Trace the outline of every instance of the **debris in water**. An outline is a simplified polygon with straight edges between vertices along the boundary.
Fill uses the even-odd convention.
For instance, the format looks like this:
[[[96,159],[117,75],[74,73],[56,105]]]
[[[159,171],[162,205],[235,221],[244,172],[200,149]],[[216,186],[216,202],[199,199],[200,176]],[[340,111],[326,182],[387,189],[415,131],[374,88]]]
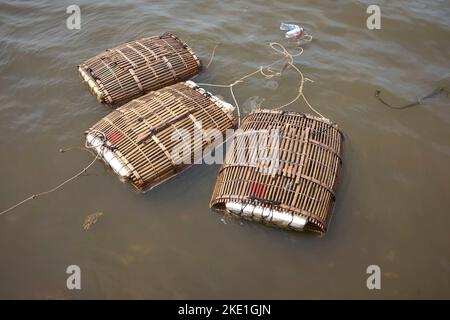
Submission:
[[[287,31],[285,35],[286,38],[294,38],[299,39],[304,29],[301,27],[295,24],[289,24],[282,22],[280,26],[280,30]]]
[[[103,212],[94,212],[86,217],[83,224],[83,229],[86,231],[90,229],[91,225],[95,224],[97,222],[98,218],[102,216],[103,214]]]
[[[399,106],[395,106],[387,102],[379,96],[381,95],[381,90],[376,90],[375,93],[375,97],[383,104],[388,107],[392,109],[399,109],[397,110],[405,109],[416,106],[421,105],[423,100],[429,99],[440,94],[445,93],[448,98],[449,92],[449,91],[442,87],[438,87],[440,88],[437,88],[429,94],[424,96],[413,102],[405,105]]]

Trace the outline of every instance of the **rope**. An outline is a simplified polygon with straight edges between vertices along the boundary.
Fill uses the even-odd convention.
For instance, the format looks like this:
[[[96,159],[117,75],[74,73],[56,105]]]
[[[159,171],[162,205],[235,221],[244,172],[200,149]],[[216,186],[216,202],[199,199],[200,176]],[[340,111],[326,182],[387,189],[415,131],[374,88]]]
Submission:
[[[216,45],[215,45],[210,57],[210,59],[207,65],[206,66],[207,70],[209,68],[213,60],[215,53],[215,52],[217,48],[221,43],[219,42],[217,42]]]
[[[2,215],[22,205],[31,200],[33,200],[41,196],[49,194],[56,191],[62,187],[66,184],[82,175],[83,174],[94,164],[96,160],[100,158],[100,154],[98,154],[91,163],[85,167],[79,172],[73,176],[66,180],[61,183],[55,187],[49,190],[35,194],[34,194],[5,210],[1,212],[0,211],[0,215]]]
[[[277,42],[270,42],[269,46],[276,52],[284,57],[266,66],[261,66],[255,71],[243,76],[237,80],[230,84],[197,83],[201,86],[207,86],[229,88],[232,97],[238,113],[238,126],[240,126],[241,118],[241,114],[240,107],[234,93],[233,87],[238,84],[244,82],[244,80],[257,74],[260,74],[267,79],[282,76],[284,72],[288,67],[292,67],[300,76],[300,82],[297,95],[294,99],[278,107],[268,108],[271,109],[278,110],[290,105],[297,101],[298,99],[302,98],[311,110],[322,118],[326,118],[322,114],[317,111],[309,102],[303,92],[304,83],[307,81],[313,82],[311,79],[305,78],[299,68],[294,65],[294,58],[300,56],[303,52],[303,47],[298,47],[300,51],[294,54],[289,52],[284,46]],[[285,62],[284,66],[278,70],[272,68],[281,61]]]
[[[189,38],[187,42],[191,44],[197,42],[205,41],[206,42],[215,43],[215,45],[210,56],[209,62],[207,64],[205,68],[208,69],[212,63],[215,55],[216,49],[219,48],[217,47],[223,43],[207,38],[203,39],[197,39]]]
[[[96,156],[94,152],[91,150],[85,147],[76,146],[72,146],[70,147],[58,149],[60,150],[58,151],[62,153],[74,150],[79,150],[88,152],[94,157]]]
[[[89,168],[101,157],[101,153],[98,153],[92,161],[80,171],[74,175],[67,179],[62,182],[56,186],[46,191],[41,192],[30,196],[6,209],[0,212],[0,216],[5,214],[22,205],[30,201],[42,196],[47,195],[56,191],[61,188],[68,183],[74,180],[85,173],[86,173]],[[94,148],[97,146],[87,146],[87,143],[85,148],[81,147],[71,147],[58,150],[64,152],[75,149],[78,149],[90,152],[93,152],[87,148]],[[104,136],[105,137],[104,133],[100,133]],[[104,145],[102,143],[101,147]]]
[[[380,97],[381,91],[376,89],[375,93],[375,97],[383,104],[392,109],[395,109],[400,110],[405,109],[419,105],[421,105],[423,100],[425,100],[433,97],[442,93],[446,93],[448,97],[449,92],[444,88],[440,87],[442,88],[437,88],[429,94],[424,96],[420,98],[416,101],[406,105],[400,106],[394,106],[390,104],[384,100]]]

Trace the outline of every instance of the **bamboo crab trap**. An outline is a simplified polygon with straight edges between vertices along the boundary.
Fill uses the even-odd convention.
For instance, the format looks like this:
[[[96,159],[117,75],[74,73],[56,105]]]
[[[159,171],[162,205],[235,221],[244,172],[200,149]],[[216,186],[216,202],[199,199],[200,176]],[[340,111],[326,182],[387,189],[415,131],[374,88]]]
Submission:
[[[335,197],[335,188],[341,165],[341,152],[342,134],[336,125],[325,119],[293,112],[264,110],[260,110],[248,115],[243,121],[240,133],[236,133],[219,174],[212,196],[210,206],[216,209],[225,210],[233,215],[289,229],[315,231],[323,234],[326,230],[327,219],[332,209]],[[260,141],[256,144],[243,139],[249,132],[276,132],[270,135],[263,147]],[[264,157],[258,157],[255,145],[265,150]]]
[[[226,129],[233,128],[237,125],[232,113],[235,107],[220,100],[191,81],[180,83],[151,92],[120,107],[105,117],[85,132],[87,146],[95,149],[97,153],[122,179],[130,181],[133,186],[140,191],[146,191],[174,176],[189,166],[192,161],[182,161],[174,158],[172,152],[180,140],[190,142],[189,154],[182,154],[190,160],[196,155],[201,154],[211,141],[200,136],[200,141],[196,144],[194,130],[198,129],[204,132],[213,128],[219,130],[224,137]],[[174,134],[178,139],[174,139]]]
[[[98,101],[113,106],[118,106],[146,93],[189,79],[201,71],[201,61],[189,47],[179,39],[170,33],[164,33],[163,35],[146,38],[126,43],[96,56],[77,66],[81,78],[87,85],[92,95],[96,96]]]

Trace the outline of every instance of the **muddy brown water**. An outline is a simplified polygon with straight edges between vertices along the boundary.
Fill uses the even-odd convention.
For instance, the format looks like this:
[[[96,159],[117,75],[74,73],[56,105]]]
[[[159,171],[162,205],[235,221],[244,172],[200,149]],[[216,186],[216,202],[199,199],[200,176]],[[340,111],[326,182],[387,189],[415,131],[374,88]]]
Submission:
[[[0,218],[0,298],[401,298],[450,298],[450,197],[450,100],[444,96],[436,97],[417,107],[402,111],[388,109],[373,98],[375,89],[381,89],[385,98],[397,104],[406,103],[430,92],[438,86],[449,86],[450,26],[450,5],[448,1],[380,1],[382,30],[367,30],[366,23],[368,1],[342,2],[324,1],[110,1],[77,1],[81,8],[81,30],[67,30],[66,23],[68,1],[2,1],[0,5],[0,143],[0,210],[36,192],[48,189],[76,172],[91,160],[89,154],[76,151],[59,154],[58,148],[83,144],[83,131],[110,111],[98,104],[81,83],[76,72],[76,64],[103,50],[133,39],[170,30],[189,43],[206,62],[213,45],[200,39],[212,38],[222,42],[211,67],[196,78],[198,82],[228,83],[278,57],[266,46],[271,40],[290,45],[278,29],[280,21],[300,21],[315,38],[296,61],[306,76],[316,81],[307,85],[305,91],[312,104],[345,132],[344,163],[335,209],[325,237],[279,230],[252,223],[230,219],[209,210],[208,205],[219,166],[198,165],[143,196],[136,193],[99,162],[85,175],[53,194],[33,201]],[[236,94],[245,113],[264,98],[263,105],[279,105],[295,95],[297,86],[296,74],[290,71],[281,79],[266,81],[258,77],[236,87]],[[80,266],[82,274],[82,290],[69,291],[66,287],[66,267],[73,264]],[[373,263],[381,267],[381,290],[368,291],[366,268]],[[83,230],[84,218],[95,211],[104,213],[88,231]],[[310,112],[301,102],[291,105],[292,110]],[[230,101],[227,89],[209,88]]]

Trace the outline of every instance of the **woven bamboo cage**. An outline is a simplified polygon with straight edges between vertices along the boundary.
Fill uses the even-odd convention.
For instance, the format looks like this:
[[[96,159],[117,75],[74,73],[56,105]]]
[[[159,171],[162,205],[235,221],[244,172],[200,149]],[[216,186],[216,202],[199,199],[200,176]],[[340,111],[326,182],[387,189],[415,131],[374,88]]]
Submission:
[[[327,219],[332,209],[335,197],[335,189],[341,166],[341,151],[342,135],[337,126],[326,119],[294,112],[264,110],[260,110],[250,114],[242,121],[241,132],[236,132],[219,175],[212,196],[210,207],[250,220],[255,220],[271,225],[300,231],[307,230],[322,233],[326,231]],[[259,139],[257,143],[250,143],[250,139],[243,139],[247,133],[271,132],[263,145]],[[255,145],[259,148],[264,156],[259,158]]]
[[[201,62],[195,53],[182,41],[170,33],[164,33],[163,35],[150,37],[126,43],[96,56],[79,65],[78,69],[81,79],[87,84],[91,94],[97,97],[98,101],[114,107],[118,106],[147,93],[189,79],[201,71]]]
[[[212,142],[202,138],[199,142],[194,130],[200,130],[201,136],[206,131],[213,128],[219,130],[223,137],[227,129],[234,128],[237,124],[232,114],[234,107],[201,88],[191,81],[176,84],[147,94],[131,101],[113,111],[85,132],[87,145],[93,148],[103,159],[123,180],[128,180],[138,191],[146,191],[174,176],[188,167],[195,161],[194,156],[201,154]],[[180,141],[189,142],[190,149],[178,159],[174,158],[173,151]]]

